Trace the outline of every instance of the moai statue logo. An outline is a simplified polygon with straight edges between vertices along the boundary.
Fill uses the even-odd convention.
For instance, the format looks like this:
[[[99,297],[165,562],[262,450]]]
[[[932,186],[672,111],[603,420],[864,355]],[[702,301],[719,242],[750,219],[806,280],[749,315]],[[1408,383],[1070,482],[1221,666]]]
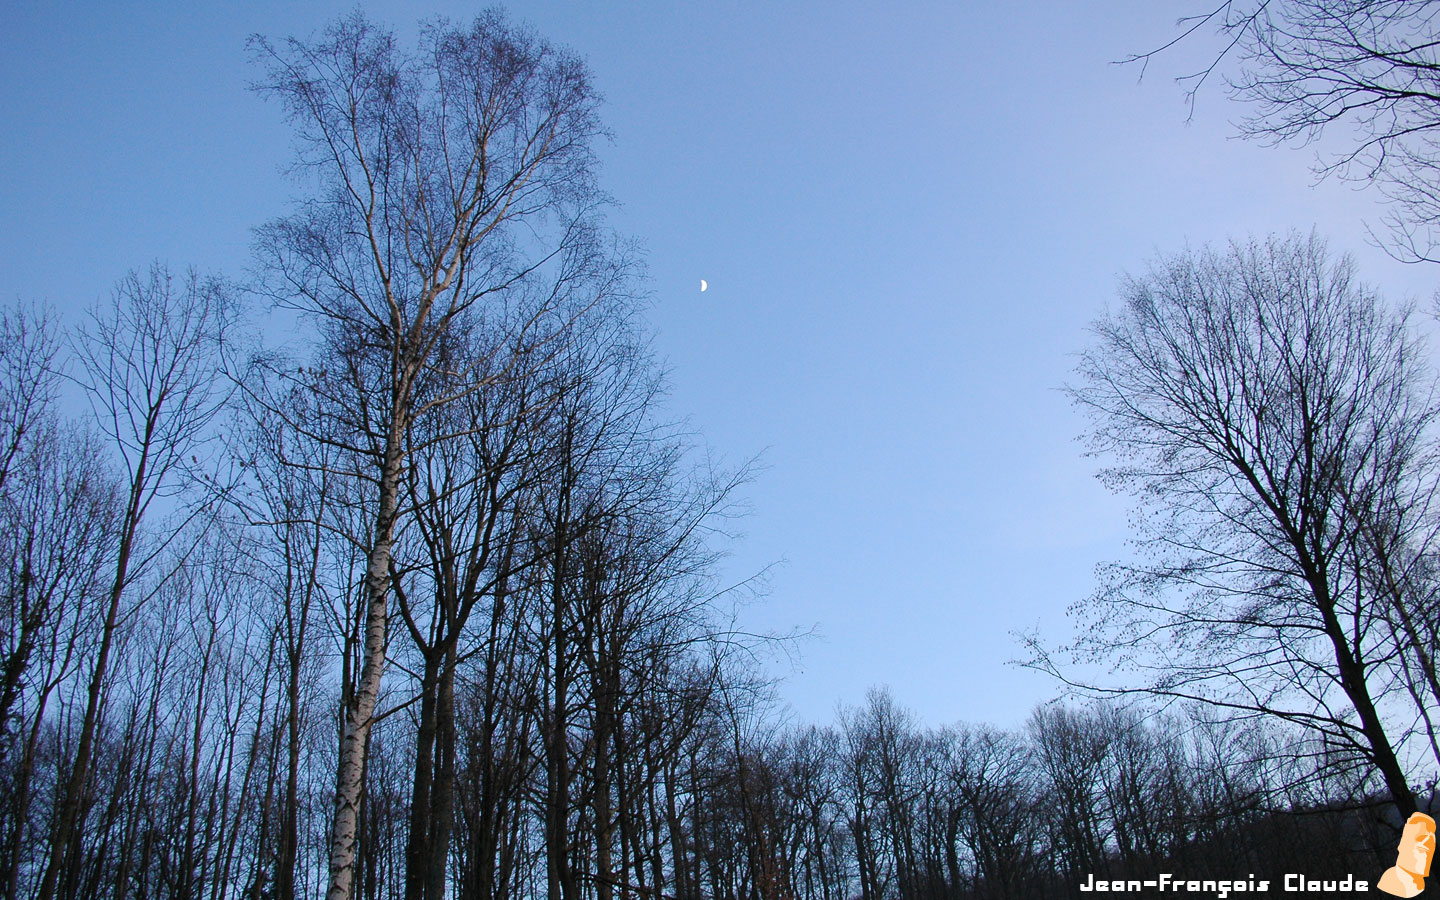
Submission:
[[[1418,896],[1424,889],[1424,879],[1428,875],[1436,844],[1436,822],[1430,816],[1417,812],[1411,815],[1405,824],[1399,843],[1396,865],[1385,872],[1377,883],[1379,889],[1395,896],[1408,898]]]

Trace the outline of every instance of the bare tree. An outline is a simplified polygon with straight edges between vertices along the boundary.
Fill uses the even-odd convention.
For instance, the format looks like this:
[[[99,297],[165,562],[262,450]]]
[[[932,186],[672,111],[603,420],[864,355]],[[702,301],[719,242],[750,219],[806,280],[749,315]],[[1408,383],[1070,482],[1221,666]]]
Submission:
[[[270,880],[276,900],[294,900],[300,867],[303,737],[310,705],[306,702],[324,682],[316,633],[322,610],[334,587],[326,580],[327,568],[335,565],[335,545],[342,544],[338,554],[343,558],[351,543],[343,539],[332,510],[341,503],[335,447],[301,438],[268,409],[279,405],[307,421],[314,421],[316,397],[300,383],[281,389],[266,383],[267,367],[258,367],[249,373],[252,383],[246,393],[246,425],[235,449],[243,451],[242,466],[252,475],[232,497],[258,533],[253,541],[269,605],[258,604],[255,613],[272,631],[272,642],[282,673],[282,693],[276,708],[276,745],[284,742],[283,769],[276,749],[271,771],[282,781],[278,803],[273,870],[267,872],[257,860],[256,892],[262,880]],[[265,845],[272,827],[268,817],[272,803],[265,802],[259,842]]]
[[[551,286],[516,338],[546,353],[538,323],[566,301],[596,249],[592,212],[599,198],[591,176],[591,140],[600,132],[588,75],[578,60],[508,25],[498,13],[482,15],[466,28],[439,21],[424,26],[420,50],[404,51],[393,36],[356,14],[332,26],[313,42],[292,39],[277,48],[258,36],[251,45],[268,72],[258,89],[282,101],[300,139],[299,169],[318,175],[323,191],[292,216],[263,229],[261,251],[277,300],[318,318],[328,350],[313,389],[327,394],[334,410],[334,426],[308,437],[343,444],[375,494],[366,552],[362,665],[346,704],[343,743],[337,771],[328,897],[346,900],[352,895],[366,746],[378,699],[386,652],[392,557],[413,423],[486,381],[474,371],[444,372],[436,352],[462,322],[516,301],[519,291],[544,272]]]
[[[122,465],[125,478],[123,509],[113,561],[113,576],[103,608],[98,646],[92,662],[76,750],[57,801],[49,858],[38,896],[44,900],[54,897],[63,872],[68,874],[65,894],[72,892],[81,835],[80,819],[111,655],[129,587],[170,547],[171,537],[145,542],[141,527],[156,501],[168,502],[184,484],[209,424],[225,400],[218,377],[218,358],[234,311],[220,282],[190,273],[177,284],[167,269],[157,264],[144,276],[133,273],[119,284],[111,306],[96,313],[76,348],[84,373],[82,380],[100,426]],[[185,529],[171,528],[172,537]]]
[[[1083,711],[1059,707],[1041,707],[1032,714],[1029,730],[1036,757],[1036,765],[1045,777],[1047,806],[1055,811],[1051,826],[1055,836],[1053,843],[1066,868],[1069,879],[1078,883],[1087,872],[1101,873],[1109,870],[1106,855],[1109,820],[1104,806],[1103,785],[1110,736],[1097,720]]]
[[[411,440],[422,449],[412,453],[414,477],[408,481],[407,494],[423,559],[414,561],[399,553],[393,573],[397,611],[419,660],[415,761],[407,855],[406,892],[411,900],[444,897],[450,846],[459,743],[456,722],[455,684],[462,662],[479,655],[494,663],[501,643],[510,641],[517,618],[507,586],[532,561],[525,551],[525,505],[535,474],[534,436],[527,420],[543,415],[544,400],[532,396],[541,388],[539,379],[516,375],[479,391],[468,392],[443,413],[417,425]],[[492,358],[501,356],[478,345],[457,352]]]
[[[1028,878],[1033,876],[1037,846],[1043,827],[1043,818],[1037,814],[1037,803],[1042,794],[1031,747],[1018,735],[987,728],[967,728],[954,736],[951,761],[945,774],[959,798],[950,842],[962,841],[973,859],[977,886],[983,882],[983,895],[1001,898],[1024,897]],[[951,858],[951,885],[958,888],[960,880],[958,859]],[[1031,738],[1039,728],[1056,720],[1032,717]],[[1043,748],[1044,741],[1034,741]]]
[[[1092,415],[1092,448],[1117,460],[1103,475],[1108,484],[1140,498],[1140,561],[1103,567],[1101,590],[1076,608],[1083,622],[1073,656],[1082,661],[1107,661],[1141,675],[1142,682],[1118,687],[1286,720],[1377,771],[1394,801],[1407,815],[1416,804],[1397,750],[1411,734],[1397,684],[1395,631],[1386,626],[1387,603],[1369,591],[1366,559],[1354,550],[1365,526],[1351,499],[1393,480],[1433,413],[1421,349],[1403,314],[1391,312],[1354,279],[1349,261],[1332,259],[1319,239],[1293,236],[1164,258],[1145,275],[1123,284],[1124,307],[1096,323],[1097,344],[1082,356],[1074,399]],[[1055,659],[1041,651],[1032,662],[1061,676]]]
[[[1180,20],[1181,34],[1159,49],[1131,57],[1128,61],[1146,64],[1160,53],[1210,27],[1223,39],[1220,47],[1198,71],[1178,79],[1189,86],[1190,101],[1213,72],[1225,73],[1233,96],[1252,105],[1253,113],[1239,123],[1242,134],[1276,143],[1314,141],[1333,126],[1345,129],[1344,144],[1319,161],[1316,172],[1374,184],[1395,205],[1385,218],[1387,246],[1403,260],[1434,260],[1440,233],[1440,22],[1440,5],[1430,0],[1225,0],[1209,10]],[[1233,71],[1223,64],[1229,56],[1238,57]]]
[[[64,465],[59,424],[53,407],[60,374],[55,363],[60,345],[48,320],[23,308],[0,313],[0,472],[0,515],[4,515],[4,541],[15,540],[3,555],[12,568],[5,579],[5,603],[0,608],[0,769],[4,766],[12,732],[11,723],[33,652],[50,615],[58,587],[52,579],[62,577],[53,561],[37,562],[34,555],[47,556],[53,546],[65,557],[64,542],[52,543],[57,529],[49,519],[63,511],[51,508],[57,495],[83,489],[89,473],[79,472],[78,483],[56,469]],[[80,509],[85,506],[80,496],[70,496],[67,505]],[[37,524],[45,530],[37,533],[29,530]]]
[[[54,408],[61,341],[48,320],[28,310],[0,313],[0,427],[6,447],[0,470],[0,640],[0,773],[8,800],[0,810],[0,897],[19,897],[19,878],[34,793],[37,746],[57,689],[77,671],[92,645],[96,604],[105,591],[102,573],[110,567],[118,533],[119,495],[103,461],[103,448],[92,434],[61,419]]]

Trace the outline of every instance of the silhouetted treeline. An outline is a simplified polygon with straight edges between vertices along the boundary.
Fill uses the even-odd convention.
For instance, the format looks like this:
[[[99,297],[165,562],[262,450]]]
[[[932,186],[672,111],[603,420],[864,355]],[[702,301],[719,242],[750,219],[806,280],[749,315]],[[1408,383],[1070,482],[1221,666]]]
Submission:
[[[876,690],[832,726],[758,730],[724,766],[713,826],[740,852],[696,860],[708,883],[699,896],[737,898],[934,898],[1080,897],[1079,886],[1090,879],[1155,879],[1161,872],[1185,879],[1270,880],[1278,892],[1285,872],[1373,881],[1389,862],[1400,821],[1391,804],[1372,800],[1380,790],[1371,773],[1296,740],[1295,733],[1263,720],[1247,723],[1209,718],[1201,711],[1147,715],[1115,705],[1039,707],[1017,731],[984,726],[922,727],[884,690]]]
[[[356,894],[366,898],[830,900],[1070,896],[1088,879],[1171,874],[1216,879],[1369,873],[1393,846],[1394,826],[1371,767],[1263,719],[1230,723],[1193,712],[1147,715],[1117,706],[1039,708],[1018,731],[979,726],[923,728],[882,690],[828,726],[778,726],[766,689],[746,667],[754,651],[714,583],[714,553],[738,477],[688,465],[684,437],[657,420],[655,375],[624,319],[588,314],[565,321],[564,351],[504,372],[511,330],[474,328],[470,352],[496,375],[414,431],[390,572],[396,612],[386,635],[387,680],[367,742],[356,838]],[[224,286],[160,269],[126,280],[87,328],[63,338],[54,322],[20,309],[0,317],[4,606],[0,711],[0,883],[5,897],[291,898],[324,896],[332,855],[336,768],[362,641],[366,484],[342,441],[321,439],[331,374],[268,356],[226,375]],[[61,369],[88,388],[94,414],[63,416]]]
[[[1364,755],[1264,717],[1225,721],[1195,710],[1154,713],[1118,706],[1040,707],[1022,728],[922,727],[882,690],[828,726],[782,726],[753,664],[759,640],[739,627],[715,566],[744,474],[708,466],[656,403],[661,385],[619,275],[603,253],[550,274],[575,293],[517,290],[509,307],[462,310],[428,343],[402,429],[393,422],[394,344],[339,313],[289,355],[242,342],[230,285],[157,267],[121,281],[110,301],[74,330],[24,307],[0,314],[0,785],[0,896],[7,898],[316,898],[334,894],[337,867],[351,864],[356,897],[500,900],[935,900],[1076,895],[1088,878],[1376,876],[1394,847],[1396,819]],[[342,843],[346,757],[373,638],[384,663],[373,710],[366,713],[353,833]],[[377,568],[378,522],[388,517],[389,543]]]
[[[882,691],[826,727],[781,727],[756,660],[770,638],[747,633],[717,568],[748,472],[712,464],[659,402],[664,387],[639,320],[637,265],[630,248],[606,229],[595,171],[598,97],[581,62],[490,11],[467,25],[430,21],[413,51],[356,12],[309,41],[252,41],[261,93],[277,100],[295,129],[298,170],[313,193],[257,232],[255,278],[244,287],[158,265],[128,277],[81,323],[21,307],[0,314],[0,898],[629,900],[926,900],[1073,895],[1085,879],[1167,871],[1195,878],[1375,870],[1393,839],[1372,766],[1354,746],[1284,729],[1270,716],[1231,722],[1110,707],[1042,707],[1021,730],[921,727]],[[1416,654],[1435,639],[1405,622]]]

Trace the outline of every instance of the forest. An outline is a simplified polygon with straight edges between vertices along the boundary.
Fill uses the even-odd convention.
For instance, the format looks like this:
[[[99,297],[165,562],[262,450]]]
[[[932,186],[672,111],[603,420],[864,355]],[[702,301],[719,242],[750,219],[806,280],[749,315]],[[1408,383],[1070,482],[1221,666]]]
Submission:
[[[582,60],[492,11],[464,24],[431,21],[413,49],[357,11],[310,40],[250,40],[257,90],[292,127],[300,197],[289,214],[256,228],[253,273],[242,281],[156,263],[122,277],[104,304],[73,318],[23,301],[0,314],[0,898],[331,900],[950,900],[1078,896],[1089,878],[1376,878],[1389,863],[1404,815],[1434,807],[1440,630],[1435,377],[1412,311],[1386,305],[1318,237],[1293,234],[1174,254],[1121,284],[1120,306],[1097,321],[1070,395],[1089,416],[1106,484],[1137,499],[1137,561],[1101,565],[1097,592],[1073,607],[1079,637],[1064,648],[1027,633],[1021,662],[1075,689],[1009,730],[975,722],[929,727],[904,707],[904,689],[876,688],[825,724],[795,723],[778,703],[766,658],[800,651],[798,637],[747,628],[755,582],[724,577],[756,466],[719,463],[665,404],[665,378],[648,345],[642,253],[607,226],[595,146],[606,136],[591,75]],[[1124,683],[1089,678],[1097,663]]]

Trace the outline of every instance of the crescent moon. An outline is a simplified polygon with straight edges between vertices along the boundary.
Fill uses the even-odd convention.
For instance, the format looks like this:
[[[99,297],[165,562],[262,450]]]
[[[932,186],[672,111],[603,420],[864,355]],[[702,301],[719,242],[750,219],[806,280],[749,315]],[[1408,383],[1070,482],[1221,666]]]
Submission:
[[[706,280],[702,279],[700,282],[700,291],[705,292],[708,287]]]

